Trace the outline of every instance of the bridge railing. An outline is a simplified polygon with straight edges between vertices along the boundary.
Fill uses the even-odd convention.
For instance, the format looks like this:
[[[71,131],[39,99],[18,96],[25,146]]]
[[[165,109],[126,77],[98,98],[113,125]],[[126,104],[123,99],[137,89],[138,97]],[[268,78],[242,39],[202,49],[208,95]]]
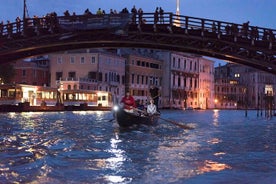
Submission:
[[[52,14],[43,17],[38,17],[30,18],[17,22],[13,22],[5,24],[0,24],[0,38],[9,38],[34,35],[53,33],[63,31],[102,29],[119,27],[123,28],[127,25],[134,24],[140,25],[145,24],[151,24],[155,26],[163,25],[168,25],[170,29],[175,28],[180,28],[188,33],[199,31],[202,37],[207,33],[215,33],[217,37],[224,36],[232,36],[236,42],[239,37],[249,40],[263,41],[270,42],[270,49],[272,48],[272,44],[275,44],[275,36],[276,30],[262,27],[252,26],[247,23],[240,24],[215,20],[179,15],[168,12],[161,17],[158,14],[158,21],[153,13],[143,13],[142,17],[137,14],[134,19],[133,14],[122,14],[88,15],[57,16]],[[34,33],[29,35],[28,32]]]
[[[203,32],[208,32],[215,33],[219,35],[227,35],[236,37],[240,37],[254,40],[258,40],[275,42],[275,36],[276,30],[272,29],[254,26],[249,25],[249,22],[244,23],[240,24],[229,22],[214,20],[209,19],[205,19],[193,17],[178,15],[173,14],[173,25],[180,27],[187,30],[201,30],[203,35],[205,33]]]

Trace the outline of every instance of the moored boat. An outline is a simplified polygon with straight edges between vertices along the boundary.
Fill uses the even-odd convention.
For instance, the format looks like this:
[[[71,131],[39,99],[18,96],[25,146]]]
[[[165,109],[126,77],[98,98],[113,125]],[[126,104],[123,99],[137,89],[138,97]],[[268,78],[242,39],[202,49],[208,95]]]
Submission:
[[[160,116],[160,114],[156,114],[151,116],[141,113],[137,112],[131,113],[132,112],[127,112],[122,108],[117,108],[119,109],[114,112],[116,120],[119,125],[119,126],[124,127],[130,127],[130,126],[143,124],[148,125],[156,125]]]

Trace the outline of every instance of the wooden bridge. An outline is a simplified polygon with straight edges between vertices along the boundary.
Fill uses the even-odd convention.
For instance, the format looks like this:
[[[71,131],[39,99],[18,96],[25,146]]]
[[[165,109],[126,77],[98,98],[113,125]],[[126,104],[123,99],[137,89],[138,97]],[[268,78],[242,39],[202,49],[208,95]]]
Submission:
[[[157,20],[153,13],[144,13],[142,16],[130,14],[81,15],[67,16],[58,16],[54,14],[50,14],[44,17],[27,18],[22,21],[0,25],[0,63],[11,62],[18,59],[60,51],[84,48],[118,48],[122,47],[143,48],[148,48],[175,51],[186,52],[212,57],[246,65],[265,71],[276,74],[276,45],[275,36],[276,30],[272,29],[248,25],[248,23],[240,24],[186,16],[178,16],[172,13],[166,13]]]

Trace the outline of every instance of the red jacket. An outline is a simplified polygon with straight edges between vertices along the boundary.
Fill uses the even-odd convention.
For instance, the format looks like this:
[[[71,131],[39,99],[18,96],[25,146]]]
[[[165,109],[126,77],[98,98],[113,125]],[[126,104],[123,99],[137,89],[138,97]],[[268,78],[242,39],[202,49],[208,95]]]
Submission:
[[[134,98],[132,96],[126,97],[128,96],[124,96],[121,101],[121,103],[125,104],[124,105],[124,108],[129,110],[133,108],[134,107],[136,107],[136,104]]]

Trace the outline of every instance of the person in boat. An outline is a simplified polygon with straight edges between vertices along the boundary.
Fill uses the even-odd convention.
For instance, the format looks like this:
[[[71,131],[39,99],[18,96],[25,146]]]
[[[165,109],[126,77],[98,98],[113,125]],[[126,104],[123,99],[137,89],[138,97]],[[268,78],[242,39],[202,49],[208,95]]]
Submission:
[[[157,113],[157,108],[155,104],[154,105],[154,100],[152,99],[150,99],[150,102],[148,106],[147,107],[147,112],[149,116],[151,116]]]
[[[130,95],[130,92],[127,92],[125,96],[122,98],[121,103],[122,104],[125,111],[129,112],[133,112],[133,109],[136,108],[136,104],[134,99],[133,96]]]
[[[157,111],[159,112],[159,110],[158,106],[160,93],[159,88],[157,86],[151,85],[149,91],[151,98],[152,99],[154,100],[154,103],[156,106]]]
[[[137,105],[137,109],[144,111],[145,109],[145,107],[142,100],[138,99],[136,103]]]
[[[143,116],[147,115],[146,109],[145,105],[144,105],[142,100],[138,99],[136,102],[137,106],[137,110],[136,108],[137,113],[141,116]]]

